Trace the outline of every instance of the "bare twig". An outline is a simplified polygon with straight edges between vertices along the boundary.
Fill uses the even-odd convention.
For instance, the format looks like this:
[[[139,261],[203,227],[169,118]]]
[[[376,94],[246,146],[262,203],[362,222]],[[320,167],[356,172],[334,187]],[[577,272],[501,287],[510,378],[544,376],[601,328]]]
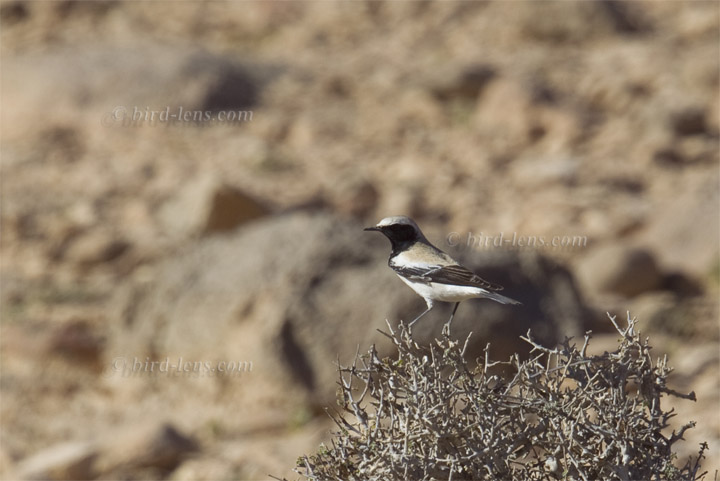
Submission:
[[[610,321],[621,336],[616,351],[590,356],[587,351],[593,335],[588,331],[580,348],[567,339],[553,348],[533,340],[529,331],[522,338],[532,346],[533,358],[521,362],[517,354],[502,362],[490,360],[488,344],[477,370],[470,369],[465,358],[470,336],[462,342],[451,339],[448,332],[427,346],[419,346],[412,338],[409,328],[401,322],[395,330],[388,322],[388,333],[381,331],[399,350],[395,359],[380,359],[373,345],[367,354],[358,355],[349,367],[339,367],[341,412],[327,410],[339,429],[330,448],[322,448],[316,455],[299,458],[298,473],[312,480],[415,479],[532,479],[537,480],[656,479],[699,480],[705,475],[699,467],[707,446],[702,445],[697,457],[679,468],[673,464],[673,444],[682,441],[685,433],[695,425],[690,421],[666,438],[662,433],[675,411],[662,409],[662,400],[668,395],[694,400],[696,395],[679,393],[665,386],[671,370],[666,359],[652,359],[648,340],[642,340],[636,328],[637,321],[629,316],[623,325],[610,315]],[[489,368],[498,364],[511,366],[516,372],[508,380],[490,374]]]

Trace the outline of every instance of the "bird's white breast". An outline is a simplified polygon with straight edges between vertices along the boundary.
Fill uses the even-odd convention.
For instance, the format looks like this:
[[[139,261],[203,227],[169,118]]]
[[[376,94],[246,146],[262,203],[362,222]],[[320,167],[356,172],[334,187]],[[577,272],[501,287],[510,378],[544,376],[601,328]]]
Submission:
[[[482,288],[444,284],[429,282],[425,282],[410,280],[402,276],[398,275],[398,277],[415,291],[419,295],[426,299],[430,299],[443,302],[458,302],[472,298],[486,297],[488,291]]]

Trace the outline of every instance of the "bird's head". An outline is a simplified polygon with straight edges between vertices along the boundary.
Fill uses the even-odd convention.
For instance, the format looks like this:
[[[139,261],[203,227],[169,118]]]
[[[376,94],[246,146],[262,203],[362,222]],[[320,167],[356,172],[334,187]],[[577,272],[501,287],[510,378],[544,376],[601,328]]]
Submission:
[[[419,241],[427,242],[425,237],[415,222],[410,218],[406,216],[393,216],[382,219],[376,226],[364,228],[365,231],[378,231],[384,234],[391,242],[394,245]]]

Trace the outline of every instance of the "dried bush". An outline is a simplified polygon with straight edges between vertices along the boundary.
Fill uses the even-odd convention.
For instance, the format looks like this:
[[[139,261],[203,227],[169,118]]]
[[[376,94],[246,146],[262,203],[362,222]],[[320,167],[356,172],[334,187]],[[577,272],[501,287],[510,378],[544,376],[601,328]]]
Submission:
[[[661,409],[662,396],[671,395],[694,400],[694,393],[680,394],[665,386],[670,370],[666,358],[653,360],[647,340],[642,341],[632,318],[623,329],[611,318],[621,337],[617,351],[588,356],[589,332],[579,348],[568,339],[552,350],[533,342],[529,333],[524,339],[532,345],[531,358],[521,362],[517,355],[506,362],[490,362],[485,349],[485,359],[472,364],[465,359],[466,345],[451,339],[448,326],[431,346],[419,346],[404,325],[385,334],[398,347],[397,359],[379,359],[374,346],[348,367],[340,367],[339,411],[330,414],[339,428],[329,447],[322,445],[316,455],[300,457],[296,471],[307,479],[317,480],[542,479],[696,480],[705,477],[699,470],[707,445],[701,445],[698,456],[678,468],[673,448],[693,422],[667,435],[662,433],[675,413]],[[515,374],[504,379],[493,373],[498,365],[509,365]]]

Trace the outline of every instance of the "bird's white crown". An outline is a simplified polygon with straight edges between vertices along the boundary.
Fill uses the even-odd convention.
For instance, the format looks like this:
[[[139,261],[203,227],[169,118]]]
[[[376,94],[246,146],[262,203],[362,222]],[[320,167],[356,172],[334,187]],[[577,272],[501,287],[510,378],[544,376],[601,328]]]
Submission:
[[[420,230],[416,223],[410,218],[406,216],[392,216],[382,219],[376,226],[380,228],[385,227],[392,225],[408,225],[413,226],[415,230],[419,232]]]

